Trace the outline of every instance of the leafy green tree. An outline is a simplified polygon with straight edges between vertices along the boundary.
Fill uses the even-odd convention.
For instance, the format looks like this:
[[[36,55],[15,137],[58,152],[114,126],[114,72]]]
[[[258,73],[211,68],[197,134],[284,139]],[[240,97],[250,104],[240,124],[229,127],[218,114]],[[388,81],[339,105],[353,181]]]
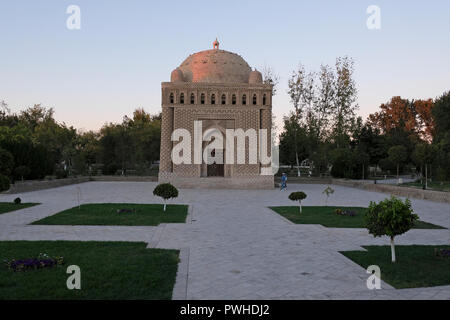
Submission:
[[[159,159],[161,124],[161,115],[153,116],[147,113],[142,109],[136,109],[133,114],[133,118],[124,117],[122,124],[110,124],[106,125],[101,129],[98,144],[101,156],[100,157],[104,165],[105,169],[115,166],[121,168],[123,173],[126,173],[127,169],[134,168],[149,168],[152,163]]]
[[[435,128],[435,135],[436,141],[440,141],[445,138],[448,133],[450,133],[450,90],[436,100],[433,107],[432,112]]]
[[[350,168],[352,163],[351,150],[347,148],[339,148],[333,150],[330,154],[331,161],[332,165],[331,171],[331,175],[336,178],[351,178]]]
[[[435,150],[435,157],[433,160],[433,166],[437,169],[435,170],[439,173],[438,180],[443,181],[450,178],[450,131],[438,142],[434,142],[433,146]]]
[[[40,104],[35,104],[34,106],[20,112],[19,118],[20,122],[29,128],[33,132],[38,125],[46,121],[53,119],[54,111],[52,108],[47,109]]]
[[[399,199],[393,196],[389,199],[386,199],[378,203],[371,202],[365,216],[366,227],[374,237],[386,236],[390,237],[391,245],[392,262],[396,262],[395,247],[394,239],[395,237],[404,233],[411,229],[414,225],[416,220],[418,220],[418,215],[414,214],[411,205],[410,200],[406,199],[404,203]]]
[[[389,161],[395,164],[397,168],[397,178],[399,178],[399,169],[402,164],[405,163],[408,158],[407,150],[404,146],[400,145],[396,146],[392,146],[388,151],[388,157]]]
[[[0,173],[0,192],[8,190],[10,187],[10,181],[8,177]]]
[[[54,165],[53,159],[45,147],[35,141],[34,140],[32,133],[28,128],[20,124],[12,127],[0,126],[0,147],[6,150],[12,154],[14,158],[14,163],[15,167],[24,165],[29,167],[31,171],[29,178],[32,179],[42,178],[47,174],[52,173]]]
[[[166,210],[166,201],[169,199],[178,197],[178,190],[172,184],[168,183],[163,183],[156,186],[153,192],[153,194],[162,198],[163,198],[164,204],[164,213]]]
[[[365,179],[366,177],[367,166],[370,164],[370,158],[369,154],[363,151],[362,148],[357,147],[353,152],[353,157],[356,161],[356,163],[361,169],[362,175],[362,179]],[[360,170],[356,169],[355,169],[356,172]]]
[[[7,176],[11,175],[12,171],[14,167],[14,159],[12,154],[8,151],[0,147],[0,174],[6,175]]]
[[[279,148],[280,154],[280,162],[289,165],[294,166],[302,160],[308,157],[306,145],[307,138],[306,131],[303,127],[301,127],[294,114],[289,117],[285,117],[284,122],[284,129],[280,136],[280,144]]]
[[[296,123],[292,126],[293,132],[292,130],[293,143],[298,176],[300,176],[300,165],[298,145],[300,123],[304,114],[306,107],[312,103],[311,95],[312,85],[308,85],[309,80],[308,79],[308,75],[305,70],[303,66],[300,64],[297,70],[293,71],[292,75],[288,81],[288,93],[290,97],[291,102],[294,108],[294,110],[290,117],[290,121]]]
[[[385,136],[380,133],[379,129],[371,127],[367,122],[361,129],[360,131],[353,136],[355,143],[362,152],[366,153],[369,157],[369,164],[373,165],[378,166],[380,161],[381,160],[387,157],[387,153],[388,149],[386,146],[386,140]]]
[[[15,174],[20,177],[23,182],[24,178],[25,177],[29,175],[31,171],[29,167],[22,165],[17,167],[14,170]]]
[[[355,115],[359,107],[356,103],[357,97],[357,92],[356,83],[354,79],[354,62],[352,58],[348,57],[338,57],[335,64],[336,72],[335,96],[333,109],[334,123],[333,136],[338,148],[345,146],[352,121],[354,121]]]
[[[416,144],[415,148],[411,157],[414,163],[418,166],[420,166],[420,171],[422,177],[422,168],[425,167],[425,188],[427,188],[428,178],[428,165],[432,163],[434,159],[435,149],[434,147],[426,142],[424,142]]]
[[[315,91],[316,95],[312,102],[314,103],[313,110],[315,115],[316,123],[315,131],[317,134],[316,140],[320,141],[325,141],[329,130],[329,125],[332,118],[334,106],[336,102],[336,77],[334,71],[327,65],[321,65],[318,75],[318,81],[316,81],[316,86]]]

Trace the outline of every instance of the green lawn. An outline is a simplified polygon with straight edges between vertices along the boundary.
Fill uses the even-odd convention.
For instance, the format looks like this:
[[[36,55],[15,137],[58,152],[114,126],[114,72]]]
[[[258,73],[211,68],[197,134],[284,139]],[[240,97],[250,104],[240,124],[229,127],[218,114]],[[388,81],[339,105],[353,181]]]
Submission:
[[[444,191],[450,191],[450,181],[448,181],[440,182],[428,181],[427,190]],[[417,181],[413,182],[404,183],[400,186],[404,186],[418,188],[422,189],[422,185],[420,181]]]
[[[16,204],[12,202],[0,202],[0,214],[18,210],[34,206],[40,204],[38,203],[26,203]]]
[[[272,210],[296,224],[319,224],[325,227],[346,228],[365,228],[364,215],[367,208],[359,207],[345,207],[323,206],[303,206],[301,215],[299,212],[299,206],[283,206],[281,207],[270,207]],[[422,221],[418,221],[414,228],[419,229],[446,229],[443,227]],[[344,216],[338,215],[334,212],[336,208],[355,211],[356,216]]]
[[[146,249],[146,243],[136,242],[90,242],[68,241],[0,241],[0,260],[22,259],[35,257],[40,253],[46,253],[52,256],[64,256],[65,265],[49,268],[19,272],[13,272],[3,264],[0,265],[0,300],[7,299],[171,299],[177,271],[178,259],[178,250]],[[76,265],[80,267],[81,275],[81,290],[67,290],[66,282],[70,274],[65,273],[68,265]]]
[[[185,223],[188,211],[188,205],[167,205],[166,212],[163,211],[163,205],[157,204],[141,204],[119,203],[105,203],[103,204],[83,204],[80,208],[76,207],[71,208],[34,222],[31,224],[38,225],[107,225],[111,226],[115,225],[128,226],[156,226],[162,223]],[[121,209],[125,209],[136,210],[133,212],[117,213]]]
[[[379,265],[381,272],[381,279],[397,289],[405,288],[428,287],[435,286],[450,285],[450,258],[436,257],[434,251],[435,248],[442,249],[450,249],[450,246],[433,246],[411,245],[409,246],[396,246],[396,263],[391,263],[391,255],[390,246],[363,246],[369,251],[346,251],[341,253],[345,256],[366,269],[370,265]]]

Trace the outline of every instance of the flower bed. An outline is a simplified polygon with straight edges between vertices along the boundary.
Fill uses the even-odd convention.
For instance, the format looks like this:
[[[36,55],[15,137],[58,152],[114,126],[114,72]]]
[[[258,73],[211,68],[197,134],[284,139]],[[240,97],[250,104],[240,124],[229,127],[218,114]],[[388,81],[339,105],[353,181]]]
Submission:
[[[44,253],[40,253],[37,258],[31,258],[15,260],[15,259],[9,260],[11,261],[5,260],[6,266],[11,270],[15,272],[18,271],[23,271],[34,270],[44,268],[54,267],[55,266],[64,264],[64,257],[51,257]]]

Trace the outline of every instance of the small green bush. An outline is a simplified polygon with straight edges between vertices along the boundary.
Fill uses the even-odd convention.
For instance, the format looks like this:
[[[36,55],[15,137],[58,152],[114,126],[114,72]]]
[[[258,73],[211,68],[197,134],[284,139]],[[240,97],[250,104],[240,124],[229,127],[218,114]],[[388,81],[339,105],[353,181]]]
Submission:
[[[329,186],[327,186],[327,188],[321,193],[326,195],[326,204],[327,206],[329,196],[334,193],[334,189]]]
[[[176,187],[169,183],[164,183],[156,186],[153,192],[153,194],[162,198],[163,198],[164,202],[164,211],[166,211],[166,200],[178,197],[178,191]]]
[[[9,190],[10,186],[10,181],[8,177],[2,174],[0,174],[0,192],[3,191]]]
[[[20,204],[21,203],[21,199],[22,198],[18,197],[14,199],[14,203],[16,204]]]

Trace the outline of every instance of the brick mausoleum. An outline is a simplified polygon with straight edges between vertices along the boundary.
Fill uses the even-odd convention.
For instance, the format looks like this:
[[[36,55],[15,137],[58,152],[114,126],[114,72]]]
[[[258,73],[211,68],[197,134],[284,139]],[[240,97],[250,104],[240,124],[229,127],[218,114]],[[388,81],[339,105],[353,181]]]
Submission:
[[[169,182],[179,187],[220,188],[240,188],[269,189],[274,187],[274,178],[272,174],[262,174],[268,166],[257,163],[249,163],[249,143],[256,143],[259,156],[259,146],[258,141],[246,139],[245,157],[246,161],[242,164],[229,164],[227,160],[225,135],[226,129],[255,129],[257,133],[262,129],[267,129],[268,156],[270,156],[272,93],[272,85],[263,83],[262,74],[258,71],[252,70],[246,61],[240,56],[234,53],[219,49],[219,44],[217,40],[213,43],[213,49],[199,52],[191,55],[177,68],[172,72],[170,82],[162,82],[162,119],[159,182]],[[223,148],[212,149],[212,155],[223,160],[208,164],[203,161],[199,164],[174,164],[171,157],[172,148],[179,142],[173,142],[171,138],[172,132],[177,129],[186,129],[194,136],[194,124],[195,120],[202,121],[202,130],[217,130],[224,134]],[[206,147],[210,142],[202,142],[202,148]],[[192,141],[192,154],[194,151],[194,145]],[[235,157],[237,148],[234,148]]]

